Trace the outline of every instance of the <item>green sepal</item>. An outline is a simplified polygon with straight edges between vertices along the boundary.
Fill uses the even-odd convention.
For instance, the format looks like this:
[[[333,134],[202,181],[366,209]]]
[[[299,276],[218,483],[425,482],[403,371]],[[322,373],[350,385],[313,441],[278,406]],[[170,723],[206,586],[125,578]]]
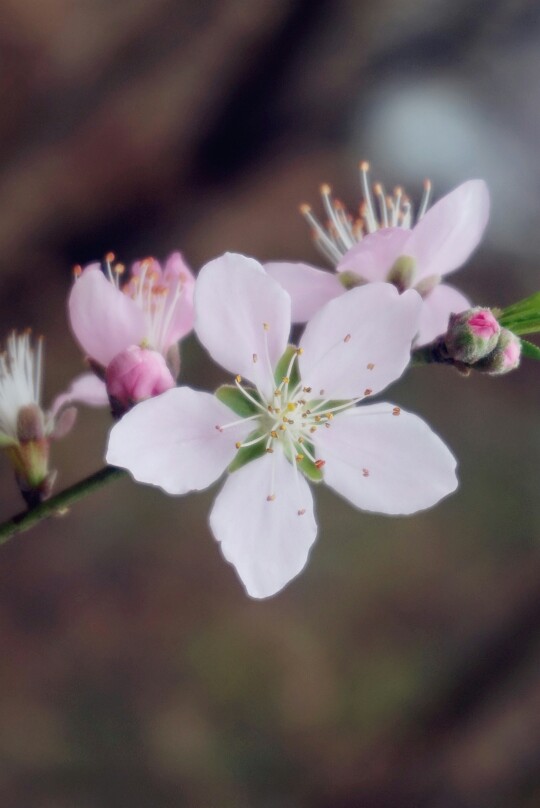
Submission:
[[[282,383],[283,379],[287,374],[293,355],[297,354],[298,348],[290,343],[284,353],[277,363],[275,370],[275,381],[278,386]],[[292,366],[289,376],[289,389],[293,389],[299,384],[300,378],[297,361],[295,361]]]
[[[266,442],[263,440],[250,446],[240,448],[228,468],[228,472],[234,472],[253,460],[257,459],[266,453]],[[265,434],[259,430],[254,430],[246,439],[246,443],[262,435]]]
[[[310,443],[305,441],[301,444],[295,442],[294,447],[295,457],[302,454],[304,458],[300,461],[293,459],[292,452],[292,448],[290,444],[284,444],[283,449],[288,460],[292,463],[296,463],[297,468],[302,472],[307,479],[317,484],[323,480],[323,473],[304,453],[304,448],[308,451],[310,455],[314,456],[315,452],[314,446]]]
[[[346,270],[335,274],[340,282],[346,290],[350,290],[366,284],[368,282],[354,271]]]
[[[260,412],[260,409],[252,402],[234,385],[222,385],[216,390],[215,394],[217,398],[234,412],[241,417],[249,417]],[[256,390],[247,387],[247,391],[254,399],[259,400],[259,396]]]
[[[319,399],[317,400],[313,400],[308,402],[307,408],[315,415],[321,414],[321,415],[329,410],[332,410],[338,407],[342,407],[345,409],[344,405],[351,403],[347,400],[330,400],[326,402],[324,408],[317,412],[317,408],[321,403],[324,399]]]
[[[17,445],[18,441],[6,434],[7,433],[0,432],[0,448],[7,448],[12,447]]]
[[[528,358],[533,359],[540,361],[540,347],[526,340],[521,339],[521,343],[522,355]]]
[[[521,316],[502,317],[499,321],[501,325],[517,335],[537,333],[540,332],[540,313],[535,315],[531,314],[525,314]]]
[[[302,461],[297,462],[298,469],[302,472],[307,479],[315,483],[319,483],[323,481],[323,472],[318,468],[315,465],[305,454]],[[312,444],[302,444],[297,447],[300,454],[302,453],[302,446],[306,445],[309,451],[313,450]]]
[[[536,292],[536,293],[509,306],[504,309],[499,317],[501,323],[503,318],[516,316],[520,316],[524,314],[533,314],[540,315],[540,292]]]
[[[538,292],[504,309],[498,318],[501,325],[507,328],[517,335],[540,332],[540,292]]]

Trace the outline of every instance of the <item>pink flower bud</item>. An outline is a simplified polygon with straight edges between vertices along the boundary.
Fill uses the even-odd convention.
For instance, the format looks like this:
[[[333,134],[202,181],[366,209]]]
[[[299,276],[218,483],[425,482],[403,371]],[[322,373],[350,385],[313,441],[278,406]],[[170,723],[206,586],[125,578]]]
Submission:
[[[175,386],[175,382],[163,356],[157,351],[133,345],[120,353],[111,361],[106,370],[106,379],[107,390],[114,414],[120,415],[140,401],[156,396]]]
[[[448,352],[452,359],[468,364],[473,364],[481,360],[493,351],[499,338],[501,327],[490,309],[478,307],[450,316],[445,342]]]
[[[495,349],[475,366],[474,368],[492,375],[501,375],[515,369],[519,366],[521,355],[521,340],[513,333],[507,329],[502,328],[500,332],[499,338]]]

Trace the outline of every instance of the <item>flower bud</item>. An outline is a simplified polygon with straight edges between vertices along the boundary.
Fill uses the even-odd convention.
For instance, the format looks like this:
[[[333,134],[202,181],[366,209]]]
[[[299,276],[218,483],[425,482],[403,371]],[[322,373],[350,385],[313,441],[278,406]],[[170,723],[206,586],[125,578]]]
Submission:
[[[492,375],[501,375],[517,368],[520,364],[521,352],[521,340],[512,332],[507,329],[503,328],[500,332],[499,338],[495,349],[487,356],[475,365],[475,369]]]
[[[496,346],[501,332],[501,327],[489,308],[476,307],[457,314],[451,314],[449,321],[448,328],[445,338],[445,343],[449,356],[455,360],[469,365],[477,362],[492,352]]]
[[[133,345],[120,353],[111,361],[106,370],[106,379],[107,390],[114,414],[119,416],[137,403],[141,401],[160,394],[175,386],[175,382],[163,356],[159,352],[138,346]]]

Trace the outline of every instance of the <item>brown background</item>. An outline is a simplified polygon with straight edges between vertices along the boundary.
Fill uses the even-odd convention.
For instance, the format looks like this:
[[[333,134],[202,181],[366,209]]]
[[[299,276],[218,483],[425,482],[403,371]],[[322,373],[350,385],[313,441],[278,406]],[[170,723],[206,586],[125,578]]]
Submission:
[[[431,512],[397,520],[360,514],[326,491],[317,492],[321,532],[305,573],[278,597],[263,603],[250,602],[209,534],[206,519],[213,491],[179,500],[124,480],[0,550],[0,794],[8,808],[471,808],[535,808],[540,802],[540,554],[538,540],[538,368],[529,363],[506,379],[464,378],[445,368],[413,370],[392,390],[389,398],[422,414],[445,439],[460,459],[460,491]],[[319,182],[329,180],[351,206],[358,198],[357,161],[369,157],[377,180],[403,184],[418,199],[424,175],[432,176],[438,197],[469,177],[484,176],[493,194],[493,214],[485,242],[455,282],[478,303],[505,304],[539,289],[540,207],[540,7],[532,0],[493,2],[474,0],[310,0],[173,2],[162,0],[0,0],[0,285],[2,332],[29,326],[47,336],[47,401],[83,367],[64,316],[71,267],[115,250],[123,261],[180,248],[194,268],[229,248],[265,259],[294,258],[319,262],[296,205],[317,200]],[[62,487],[101,466],[109,420],[106,413],[85,410],[73,434],[54,449]],[[190,339],[183,349],[184,381],[207,388],[224,378]],[[21,507],[5,458],[1,468],[1,512],[6,518]]]

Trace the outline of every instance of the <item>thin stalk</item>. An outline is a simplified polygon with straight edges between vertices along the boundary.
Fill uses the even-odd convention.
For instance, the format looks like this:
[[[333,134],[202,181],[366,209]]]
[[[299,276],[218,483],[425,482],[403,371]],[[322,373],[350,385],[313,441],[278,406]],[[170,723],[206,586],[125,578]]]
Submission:
[[[113,481],[126,475],[127,471],[111,466],[107,466],[36,506],[20,513],[0,525],[0,544],[3,544],[16,534],[29,530],[43,520],[56,515],[60,515],[70,506]]]

